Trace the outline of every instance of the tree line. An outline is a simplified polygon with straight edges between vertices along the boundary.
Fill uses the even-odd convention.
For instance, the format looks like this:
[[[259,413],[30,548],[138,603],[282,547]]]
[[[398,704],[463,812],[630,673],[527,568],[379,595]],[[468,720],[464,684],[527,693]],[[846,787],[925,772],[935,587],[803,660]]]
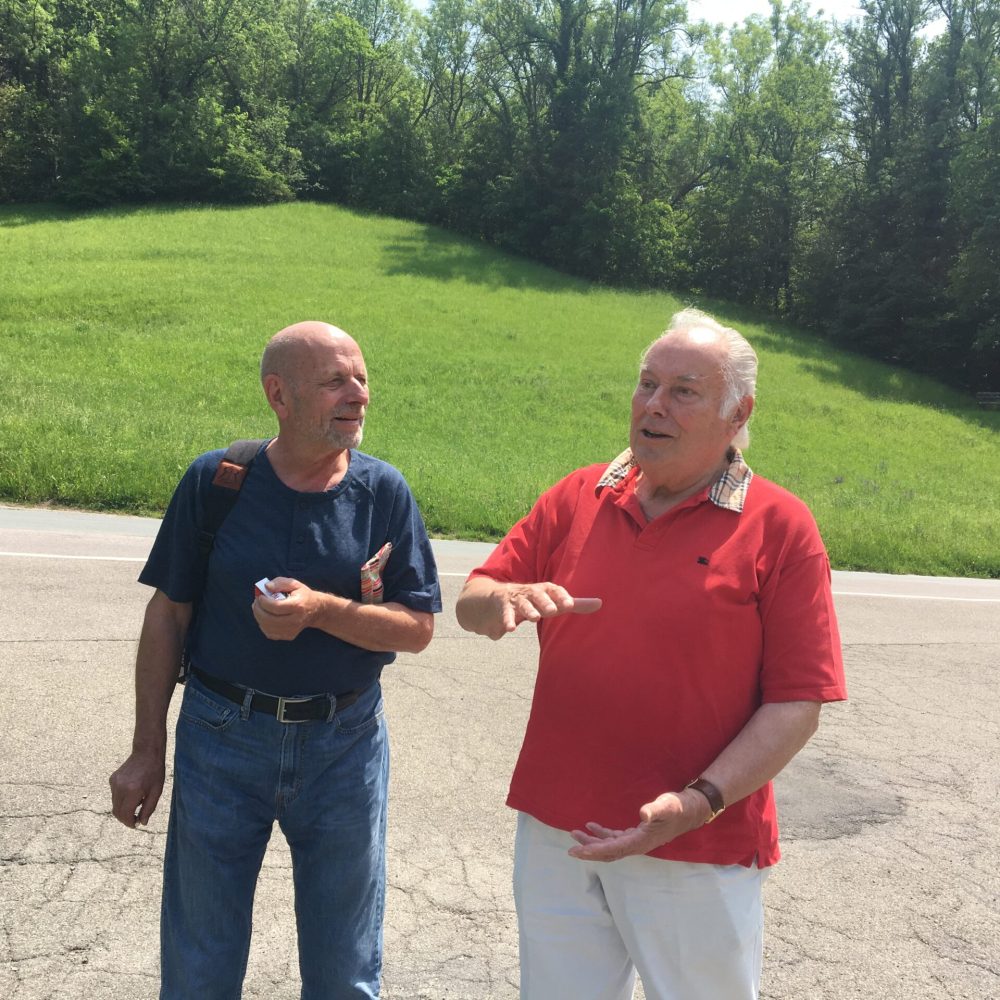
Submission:
[[[811,12],[802,0],[771,0],[771,14],[728,28],[689,23],[684,0],[435,0],[422,12],[402,0],[0,0],[0,200],[11,202],[58,200],[83,205],[159,200],[257,202],[296,198],[324,199],[439,224],[591,279],[634,286],[679,288],[758,307],[818,331],[840,345],[975,389],[1000,389],[1000,0],[861,0],[861,17],[842,26]]]

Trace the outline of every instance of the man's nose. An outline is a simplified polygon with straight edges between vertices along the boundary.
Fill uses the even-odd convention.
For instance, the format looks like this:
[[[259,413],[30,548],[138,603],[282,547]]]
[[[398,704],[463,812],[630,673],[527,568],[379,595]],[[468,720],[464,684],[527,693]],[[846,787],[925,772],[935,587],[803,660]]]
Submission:
[[[656,388],[650,395],[646,401],[645,408],[648,413],[659,416],[665,415],[668,410],[668,403],[669,399],[667,390],[662,386]]]

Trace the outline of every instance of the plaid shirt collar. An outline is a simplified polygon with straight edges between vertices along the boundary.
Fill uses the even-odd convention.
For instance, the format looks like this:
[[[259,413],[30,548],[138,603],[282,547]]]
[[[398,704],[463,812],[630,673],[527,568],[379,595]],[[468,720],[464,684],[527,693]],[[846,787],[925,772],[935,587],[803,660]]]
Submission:
[[[719,507],[738,513],[742,512],[753,473],[738,449],[733,448],[730,452],[730,463],[723,473],[710,488],[708,498]],[[626,449],[610,463],[596,486],[597,494],[606,487],[616,487],[626,479],[636,464],[630,449]]]

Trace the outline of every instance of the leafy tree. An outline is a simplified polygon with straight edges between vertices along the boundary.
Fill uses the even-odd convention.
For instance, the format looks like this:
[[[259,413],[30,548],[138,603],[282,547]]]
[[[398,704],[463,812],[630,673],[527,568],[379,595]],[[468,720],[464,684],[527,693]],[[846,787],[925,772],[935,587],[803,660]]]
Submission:
[[[827,237],[833,245],[825,293],[811,303],[812,312],[840,342],[886,360],[899,361],[907,356],[909,328],[924,307],[925,292],[917,269],[910,265],[916,237],[915,218],[904,209],[916,193],[914,140],[919,131],[920,111],[916,86],[922,48],[919,33],[926,21],[925,0],[863,0],[864,20],[844,31],[849,60],[845,72],[846,109],[852,131],[841,152],[850,183],[831,218]],[[816,285],[825,276],[816,275]]]
[[[695,283],[714,295],[765,305],[778,313],[793,309],[797,260],[828,209],[832,153],[838,125],[831,32],[825,23],[809,15],[803,0],[795,0],[787,10],[779,0],[773,0],[770,20],[753,17],[727,35],[717,28],[707,48],[713,63],[712,80],[721,96],[710,157],[711,183],[702,185],[688,207],[699,238],[689,246]]]
[[[589,276],[623,280],[635,274],[625,250],[624,218],[635,217],[634,207],[643,203],[627,165],[640,120],[640,91],[670,71],[672,32],[681,26],[682,9],[662,0],[537,0],[486,0],[481,9],[480,68],[485,85],[487,118],[476,133],[476,166],[465,173],[464,199],[482,204],[482,234],[513,248]],[[617,236],[607,228],[611,217],[619,220]]]
[[[953,311],[946,318],[954,355],[946,370],[956,373],[963,383],[979,389],[995,389],[1000,375],[1000,215],[1000,4],[995,0],[971,0],[966,9],[966,36],[957,73],[958,115],[962,131],[952,166],[949,203],[958,249],[947,283]]]
[[[799,0],[772,0],[771,14],[729,29],[685,24],[683,0],[432,0],[426,12],[413,11],[408,0],[0,0],[0,199],[62,198],[88,204],[150,199],[265,201],[307,194],[439,222],[600,281],[667,285],[738,299],[809,323],[848,346],[970,385],[995,385],[1000,321],[996,276],[1000,252],[1000,0],[862,0],[862,17],[839,32]]]

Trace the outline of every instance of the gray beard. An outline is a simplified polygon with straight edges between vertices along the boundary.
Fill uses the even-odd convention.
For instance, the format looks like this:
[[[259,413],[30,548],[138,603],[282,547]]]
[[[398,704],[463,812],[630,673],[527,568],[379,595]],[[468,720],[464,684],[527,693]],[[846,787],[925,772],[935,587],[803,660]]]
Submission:
[[[334,447],[340,449],[355,449],[359,447],[363,438],[363,426],[355,432],[348,434],[331,429],[331,432],[325,436],[325,440]]]

